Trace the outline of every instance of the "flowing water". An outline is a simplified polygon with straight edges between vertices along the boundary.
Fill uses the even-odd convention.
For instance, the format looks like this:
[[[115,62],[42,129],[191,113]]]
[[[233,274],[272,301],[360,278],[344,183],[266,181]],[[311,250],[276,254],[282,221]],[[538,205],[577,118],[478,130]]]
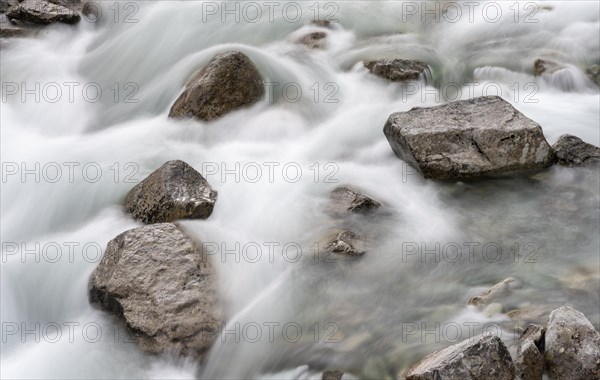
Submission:
[[[101,2],[78,26],[51,26],[38,38],[1,41],[2,250],[2,378],[316,378],[323,369],[345,368],[360,377],[391,378],[427,353],[491,328],[512,348],[519,327],[504,312],[515,309],[530,314],[522,320],[544,320],[553,307],[570,304],[583,312],[599,328],[599,177],[597,171],[556,167],[537,174],[462,183],[425,182],[394,156],[381,130],[390,113],[485,94],[498,94],[541,125],[550,144],[566,132],[600,146],[600,110],[598,89],[586,76],[583,69],[600,61],[599,3],[588,1],[525,3],[507,2],[457,7],[445,2],[372,1],[257,3],[262,12],[241,2],[238,22],[221,8],[235,3],[188,1],[152,1],[144,2]],[[181,223],[199,239],[212,247],[227,323],[203,365],[187,359],[148,356],[131,343],[120,323],[88,304],[86,283],[109,239],[137,224],[123,213],[119,204],[129,188],[171,158],[184,160],[203,173],[220,195],[210,219]],[[218,52],[240,50],[254,61],[269,85],[268,97],[258,104],[210,123],[169,120],[167,114],[189,76]],[[391,84],[364,71],[361,60],[387,56],[426,60],[432,71],[427,81],[405,85]],[[371,216],[339,219],[327,212],[328,192],[341,183],[357,186],[384,204],[383,210]],[[329,262],[315,251],[336,228],[349,228],[369,239],[368,253],[358,261]],[[478,310],[466,304],[470,296],[507,277],[516,277],[522,285],[499,310]],[[323,49],[308,49],[295,41],[318,27],[308,24],[319,9],[319,18],[334,18]],[[548,57],[568,66],[554,75],[532,76],[532,65],[537,57]]]

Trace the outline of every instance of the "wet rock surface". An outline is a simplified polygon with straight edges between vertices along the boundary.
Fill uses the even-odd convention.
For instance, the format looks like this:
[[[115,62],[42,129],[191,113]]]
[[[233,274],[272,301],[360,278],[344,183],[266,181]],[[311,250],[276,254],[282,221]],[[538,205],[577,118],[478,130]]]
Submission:
[[[134,187],[127,195],[124,202],[124,208],[132,217],[146,223],[153,223],[170,222],[181,219],[206,219],[212,214],[217,197],[217,192],[212,189],[210,185],[202,175],[185,162],[177,160],[167,162]]]
[[[505,297],[511,293],[513,289],[519,288],[521,285],[520,281],[514,278],[507,278],[482,292],[478,295],[474,296],[469,299],[468,304],[476,306],[481,307],[489,305],[493,301]]]
[[[591,144],[587,143],[575,136],[566,134],[561,136],[557,142],[552,147],[554,150],[559,164],[567,166],[600,166],[600,148]]]
[[[24,24],[28,23],[37,24],[44,24],[60,23],[73,24],[78,23],[81,19],[79,13],[69,7],[56,3],[43,0],[25,0],[6,13],[9,20],[14,23]]]
[[[523,380],[542,380],[544,369],[543,364],[544,338],[545,329],[538,325],[529,325],[519,339],[517,356],[515,363],[517,377]]]
[[[343,231],[338,234],[334,240],[325,247],[325,250],[337,254],[342,254],[348,256],[361,256],[365,254],[363,247],[364,243],[360,238],[360,237],[353,232],[349,231]]]
[[[306,46],[312,49],[322,49],[326,47],[326,41],[327,33],[322,31],[318,31],[316,32],[312,32],[300,38],[297,42]]]
[[[89,283],[89,296],[91,303],[123,319],[142,349],[151,353],[167,353],[172,352],[198,358],[202,358],[211,345],[222,322],[216,287],[215,273],[206,256],[199,250],[197,245],[175,225],[170,223],[162,223],[137,228],[124,232],[109,242],[101,262],[92,274]]]
[[[339,211],[349,211],[353,213],[366,213],[377,209],[381,207],[381,203],[363,193],[355,187],[344,185],[336,188],[330,193],[330,197],[336,210]]]
[[[541,127],[518,111],[507,102],[496,96],[487,96],[468,100],[453,102],[439,106],[427,108],[414,108],[409,111],[392,114],[385,125],[384,132],[395,154],[422,173],[425,178],[444,180],[454,180],[540,169],[550,166],[554,161],[554,153],[544,137]]]
[[[230,112],[253,105],[264,97],[265,91],[262,76],[252,61],[244,53],[232,51],[216,55],[208,64],[193,75],[186,85],[185,89],[172,106],[168,117],[176,118],[191,117],[204,121],[210,121],[218,118]]]
[[[381,59],[362,62],[364,65],[371,73],[375,75],[393,82],[414,81],[419,79],[429,67],[423,62],[414,60],[391,58],[387,58],[385,59]]]

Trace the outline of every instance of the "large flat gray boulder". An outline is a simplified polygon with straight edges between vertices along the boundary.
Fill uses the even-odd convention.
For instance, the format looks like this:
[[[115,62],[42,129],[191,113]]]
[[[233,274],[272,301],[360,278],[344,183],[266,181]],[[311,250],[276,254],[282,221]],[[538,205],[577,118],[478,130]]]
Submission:
[[[541,127],[518,111],[502,98],[495,96],[487,96],[467,100],[454,102],[430,108],[414,108],[406,112],[395,113],[390,116],[384,128],[384,132],[395,154],[422,173],[425,178],[445,180],[454,180],[510,173],[517,171],[540,169],[551,165],[554,160],[553,151],[545,139]]]
[[[560,380],[565,379],[575,380],[594,379],[600,379],[600,335],[583,313],[569,307],[562,307],[553,311],[550,315],[545,334],[545,352],[544,357],[548,376],[552,379]]]
[[[194,243],[175,224],[163,223],[140,227],[124,232],[109,242],[101,262],[92,274],[89,283],[89,296],[91,303],[122,318],[143,350],[153,353],[166,353],[173,352],[201,359],[210,347],[222,322],[216,287],[215,274],[207,258]]]
[[[482,334],[427,356],[408,370],[406,380],[470,380],[513,380],[515,376],[515,368],[509,352],[503,342],[496,336],[489,334]]]
[[[205,178],[187,163],[179,160],[168,161],[129,191],[124,202],[124,208],[132,217],[145,223],[153,223],[170,222],[182,219],[206,219],[212,214],[217,197],[217,192],[213,190]]]
[[[168,117],[176,118],[191,117],[204,121],[210,121],[218,118],[232,111],[248,107],[262,99],[265,93],[262,76],[252,61],[244,53],[232,51],[216,55],[208,64],[193,75],[186,85],[185,89],[172,106]]]

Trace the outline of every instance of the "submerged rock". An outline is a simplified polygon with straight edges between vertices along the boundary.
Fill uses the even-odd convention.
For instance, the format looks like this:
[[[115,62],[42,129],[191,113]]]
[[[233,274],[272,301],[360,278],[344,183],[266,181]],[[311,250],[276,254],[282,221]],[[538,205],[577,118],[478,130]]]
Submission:
[[[13,23],[22,23],[45,24],[58,23],[74,24],[79,22],[81,17],[76,11],[62,5],[56,4],[43,0],[26,0],[9,11],[6,15]]]
[[[513,278],[507,278],[498,283],[476,296],[469,298],[468,304],[480,307],[485,306],[489,304],[496,299],[507,295],[511,293],[513,289],[519,288],[521,284],[517,279]]]
[[[326,47],[326,42],[327,32],[318,31],[316,32],[312,32],[302,37],[297,42],[304,45],[312,49],[322,49]]]
[[[545,335],[545,353],[544,357],[548,376],[552,379],[570,379],[574,380],[595,379],[600,378],[600,335],[589,321],[581,312],[569,307],[562,307],[553,311],[550,315]]]
[[[597,85],[600,86],[600,65],[596,64],[594,64],[586,68],[586,74],[590,79],[592,81]]]
[[[355,213],[365,213],[376,209],[380,207],[381,203],[362,193],[357,189],[350,186],[345,185],[335,188],[330,194],[330,196],[336,209],[340,211],[349,211]]]
[[[541,380],[543,377],[544,368],[543,367],[543,354],[542,356],[544,341],[544,329],[538,325],[529,325],[519,339],[517,356],[515,363],[517,377],[522,380]]]
[[[417,60],[395,59],[385,58],[387,59],[381,59],[363,62],[364,66],[373,74],[393,82],[413,81],[419,79],[422,74],[423,76],[428,68],[426,63]]]
[[[565,68],[565,66],[553,61],[545,59],[537,59],[534,63],[533,71],[535,76],[540,76],[543,74],[552,74],[556,72]]]
[[[476,380],[484,379],[491,380],[513,380],[515,376],[515,368],[508,350],[502,341],[496,336],[488,334],[482,334],[427,356],[408,370],[406,380],[465,380],[469,379]]]
[[[335,239],[325,247],[326,251],[332,252],[337,254],[341,254],[349,256],[361,256],[365,254],[365,251],[361,249],[362,242],[358,236],[354,233],[350,231],[343,231],[337,235]]]
[[[202,175],[185,162],[178,160],[168,161],[129,191],[124,202],[124,209],[135,218],[145,223],[152,223],[169,222],[181,219],[206,219],[212,214],[217,197],[217,192],[213,190],[210,185]]]
[[[205,121],[214,120],[232,111],[250,106],[263,98],[265,91],[262,77],[255,65],[244,53],[234,51],[218,54],[204,67],[195,73],[188,82],[185,89],[172,106],[169,114],[171,118],[192,117]]]
[[[211,345],[222,322],[216,287],[215,274],[207,258],[189,238],[173,223],[162,223],[137,228],[124,232],[109,242],[101,262],[92,274],[89,283],[89,302],[123,319],[143,350],[153,353],[163,353],[174,352],[201,359]]]
[[[390,116],[384,128],[384,133],[396,155],[420,171],[425,178],[444,180],[465,179],[489,175],[512,173],[516,171],[540,169],[551,165],[554,160],[553,151],[545,139],[541,127],[518,111],[502,98],[495,96],[486,96],[473,99],[453,102],[439,106],[428,108],[414,108],[406,112],[395,113]]]
[[[321,379],[322,380],[341,380],[343,375],[344,375],[344,372],[340,370],[329,370],[324,372],[323,373]]]
[[[566,134],[561,136],[557,142],[552,147],[554,150],[559,164],[567,166],[591,166],[600,165],[600,148],[586,142],[575,136]]]

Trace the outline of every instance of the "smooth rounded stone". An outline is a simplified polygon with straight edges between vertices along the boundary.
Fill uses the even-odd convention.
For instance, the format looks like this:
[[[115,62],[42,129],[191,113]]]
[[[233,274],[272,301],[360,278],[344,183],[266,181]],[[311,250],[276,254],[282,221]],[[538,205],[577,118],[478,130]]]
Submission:
[[[406,112],[393,113],[384,126],[384,133],[394,152],[397,156],[415,168],[426,178],[442,180],[458,180],[486,176],[507,174],[521,171],[542,169],[551,165],[555,159],[553,151],[544,137],[541,127],[518,111],[509,103],[497,96],[487,96],[466,100],[453,102],[429,108],[414,108]]]
[[[203,121],[210,121],[218,118],[232,111],[251,106],[264,97],[265,91],[262,76],[252,61],[244,53],[232,51],[216,55],[207,65],[195,73],[188,82],[183,92],[174,103],[170,110],[169,117],[176,118],[193,117]]]
[[[513,289],[521,288],[521,282],[514,278],[507,278],[487,289],[478,295],[474,296],[469,299],[468,304],[480,307],[485,307],[498,298],[503,297],[511,293]]]
[[[21,23],[46,24],[59,23],[74,24],[80,22],[81,16],[75,11],[62,5],[56,4],[43,0],[26,0],[9,11],[6,15],[12,22]]]
[[[324,49],[326,46],[326,42],[327,32],[318,31],[316,32],[312,32],[300,38],[297,42],[306,46],[312,49]]]
[[[362,193],[357,188],[345,185],[335,188],[330,194],[330,196],[336,209],[343,211],[349,211],[355,213],[366,213],[381,207],[381,203]]]
[[[212,214],[217,197],[217,192],[213,190],[210,185],[202,175],[185,162],[177,160],[167,162],[130,190],[124,201],[124,209],[134,218],[148,224],[153,223],[169,222],[182,219],[206,219]]]
[[[326,245],[325,250],[333,253],[346,255],[347,256],[361,256],[365,254],[362,246],[364,245],[360,238],[354,233],[350,231],[344,231],[339,233],[333,241]]]
[[[543,363],[544,335],[545,331],[544,328],[538,325],[532,324],[527,327],[519,339],[517,357],[515,361],[515,365],[517,377],[522,380],[542,380],[544,370]]]
[[[200,359],[208,351],[222,323],[221,311],[219,306],[214,271],[207,258],[193,241],[172,223],[162,223],[137,228],[124,232],[109,242],[101,262],[92,274],[89,283],[89,298],[91,303],[123,319],[142,349],[151,353],[163,353],[174,352]]]
[[[600,65],[596,64],[590,65],[592,66],[587,67],[585,72],[592,82],[593,82],[597,85],[600,86]]]
[[[468,379],[477,380],[483,379],[490,380],[515,380],[515,368],[508,350],[502,341],[496,336],[489,334],[482,334],[442,350],[433,353],[427,356],[408,370],[405,380],[464,380]]]
[[[559,164],[571,167],[578,166],[596,166],[600,165],[600,148],[591,144],[587,143],[575,136],[566,134],[561,136],[558,140],[552,147],[554,150]]]
[[[560,307],[550,314],[545,335],[545,352],[544,357],[547,373],[550,379],[562,379],[583,380],[600,378],[600,335],[586,317],[580,312],[570,307]]]
[[[380,59],[363,62],[364,66],[373,74],[393,82],[414,81],[419,79],[425,72],[428,68],[427,64],[421,61],[395,58],[383,58],[385,59]]]
[[[535,76],[540,76],[543,74],[552,74],[560,70],[565,68],[565,66],[553,61],[545,59],[538,59],[534,62],[533,71]]]
[[[329,370],[323,372],[321,378],[321,380],[341,380],[344,374],[344,372],[340,370]]]

